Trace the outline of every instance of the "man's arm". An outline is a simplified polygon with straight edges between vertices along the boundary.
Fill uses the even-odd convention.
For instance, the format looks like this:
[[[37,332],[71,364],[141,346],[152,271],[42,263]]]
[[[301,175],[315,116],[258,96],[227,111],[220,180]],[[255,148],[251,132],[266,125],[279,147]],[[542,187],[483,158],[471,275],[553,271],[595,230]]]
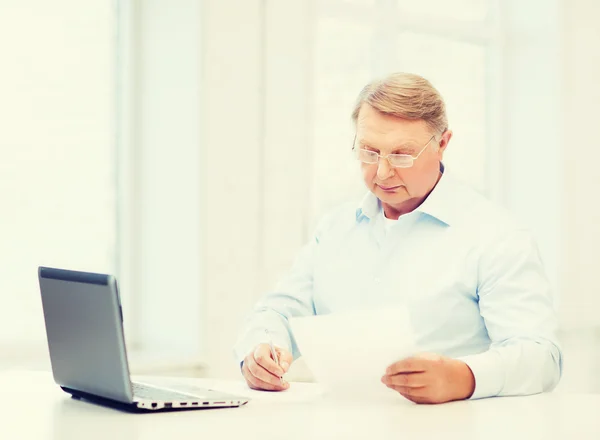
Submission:
[[[252,352],[258,344],[269,343],[264,331],[268,329],[275,345],[292,352],[295,359],[299,353],[289,327],[288,319],[292,317],[314,315],[313,292],[313,268],[315,256],[318,248],[318,235],[313,240],[302,249],[291,270],[279,284],[274,292],[267,295],[259,302],[245,321],[243,329],[237,342],[234,347],[234,352],[237,360],[241,363],[248,353]]]
[[[460,358],[471,370],[475,378],[475,390],[471,398],[480,398],[492,396],[525,395],[539,393],[553,389],[560,379],[562,370],[562,353],[556,338],[557,320],[550,285],[545,275],[537,248],[531,236],[524,231],[514,231],[507,236],[503,236],[490,245],[482,255],[479,268],[479,287],[478,292],[480,312],[484,320],[492,343],[488,351]]]

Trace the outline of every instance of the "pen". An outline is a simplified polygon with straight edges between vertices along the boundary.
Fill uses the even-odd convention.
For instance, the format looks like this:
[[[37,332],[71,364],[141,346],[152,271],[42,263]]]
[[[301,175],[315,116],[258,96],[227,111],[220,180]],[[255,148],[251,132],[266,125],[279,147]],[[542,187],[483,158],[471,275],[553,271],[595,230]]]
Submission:
[[[265,329],[265,334],[267,335],[269,346],[270,346],[271,354],[276,364],[279,366],[279,360],[276,352],[271,338],[268,329]]]

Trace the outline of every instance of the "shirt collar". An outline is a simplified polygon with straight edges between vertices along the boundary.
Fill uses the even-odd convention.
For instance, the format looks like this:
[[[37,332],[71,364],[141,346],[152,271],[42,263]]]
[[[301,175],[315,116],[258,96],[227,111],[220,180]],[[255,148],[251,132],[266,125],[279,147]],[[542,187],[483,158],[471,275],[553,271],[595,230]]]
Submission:
[[[440,179],[425,201],[418,207],[414,210],[431,216],[448,225],[450,225],[454,217],[458,203],[456,201],[458,189],[453,178],[441,163],[440,168],[442,175]],[[370,219],[374,219],[381,211],[381,204],[378,198],[374,194],[369,191],[363,198],[356,212],[356,220],[359,221],[363,216]]]
[[[369,219],[373,219],[377,216],[381,209],[380,200],[370,191],[365,194],[356,212],[356,217],[357,221],[364,217]]]

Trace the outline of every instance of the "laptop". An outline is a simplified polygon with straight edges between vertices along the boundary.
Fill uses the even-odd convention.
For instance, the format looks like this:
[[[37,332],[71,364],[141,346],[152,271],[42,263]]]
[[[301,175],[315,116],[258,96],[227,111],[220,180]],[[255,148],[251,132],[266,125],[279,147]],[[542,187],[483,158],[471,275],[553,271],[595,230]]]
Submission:
[[[238,407],[247,403],[250,399],[213,390],[196,388],[159,387],[146,383],[131,382],[124,336],[122,311],[116,278],[109,275],[43,267],[39,267],[38,274],[52,370],[55,382],[65,391],[74,397],[137,412],[226,407]]]

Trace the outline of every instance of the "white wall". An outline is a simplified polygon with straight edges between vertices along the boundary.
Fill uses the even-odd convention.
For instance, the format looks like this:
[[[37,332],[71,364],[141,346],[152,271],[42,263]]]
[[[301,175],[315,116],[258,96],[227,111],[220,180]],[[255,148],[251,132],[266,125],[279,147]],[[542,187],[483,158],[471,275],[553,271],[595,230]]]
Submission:
[[[329,13],[346,9],[335,1],[181,0],[172,3],[130,0],[117,2],[130,17],[131,33],[122,40],[119,78],[119,124],[113,127],[114,95],[113,10],[110,1],[92,5],[63,0],[48,5],[44,2],[3,2],[0,6],[0,48],[7,62],[2,71],[0,112],[3,122],[0,146],[10,159],[1,163],[3,205],[16,214],[2,217],[0,268],[0,295],[20,298],[14,309],[0,309],[0,334],[43,342],[43,331],[34,269],[39,262],[110,271],[114,268],[115,221],[113,185],[119,184],[119,260],[128,333],[141,349],[201,352],[217,377],[239,374],[230,352],[245,313],[286,269],[309,234],[318,215],[338,199],[337,189],[350,190],[351,162],[340,162],[344,176],[335,174],[338,147],[344,148],[347,113],[340,114],[340,102],[350,102],[370,73],[395,67],[389,59],[383,65],[372,48],[370,27],[338,25],[330,17],[318,24],[319,5],[326,5]],[[449,25],[441,30],[481,40],[505,31],[510,35],[492,61],[503,83],[492,91],[499,103],[494,112],[494,145],[504,147],[477,157],[493,160],[485,174],[473,171],[474,180],[486,182],[493,194],[534,228],[552,280],[560,286],[561,317],[564,327],[600,325],[600,289],[595,286],[596,249],[600,247],[600,209],[595,202],[600,185],[595,168],[600,144],[595,133],[596,104],[600,98],[600,34],[595,22],[600,7],[594,0],[510,1],[490,3],[503,6],[502,26],[470,31]],[[315,93],[315,79],[338,61],[326,57],[337,45],[348,54],[346,84],[328,84],[326,79]],[[399,68],[414,68],[400,38],[395,47]],[[3,283],[18,277],[28,280],[21,292],[6,290]],[[100,205],[85,195],[94,189],[103,191]],[[118,179],[115,174],[114,139],[119,140]],[[363,6],[355,3],[348,13],[360,17]],[[40,187],[61,199],[40,198]],[[460,97],[460,87],[449,84],[451,95]],[[470,156],[466,150],[455,156],[462,162]],[[327,153],[313,147],[330,143]],[[15,35],[21,36],[19,45],[10,44]],[[423,61],[423,69],[437,67]],[[28,246],[43,243],[43,250]]]
[[[203,133],[201,147],[205,173],[203,180],[204,218],[203,242],[206,277],[203,290],[199,294],[204,295],[204,319],[202,323],[206,355],[215,376],[238,375],[231,349],[242,319],[255,300],[261,267],[260,244],[263,236],[260,215],[263,206],[261,186],[264,171],[262,145],[264,138],[264,80],[261,62],[264,58],[261,1],[209,0],[202,4],[202,103]]]
[[[364,191],[356,162],[350,155],[352,128],[350,122],[351,107],[359,90],[381,67],[382,60],[370,53],[373,43],[374,24],[362,16],[359,6],[350,16],[340,20],[337,15],[346,16],[343,2],[324,1],[246,2],[242,5],[235,1],[205,1],[203,8],[202,54],[203,75],[202,82],[203,134],[201,146],[205,163],[205,235],[206,269],[204,330],[207,360],[212,368],[212,374],[224,376],[238,375],[239,371],[232,358],[231,349],[243,319],[260,296],[273,287],[277,279],[283,275],[310,234],[318,217],[335,204],[354,193],[358,198]],[[400,51],[397,61],[384,60],[389,69],[413,69],[424,63],[431,73],[436,71],[434,62],[425,62],[419,53]],[[475,142],[457,146],[459,166],[466,171],[481,164],[484,154],[471,154]],[[453,106],[462,101],[457,82],[464,70],[455,69],[445,78],[453,94]],[[400,49],[403,43],[394,35],[389,44]],[[464,124],[477,138],[481,128]],[[465,30],[451,29],[462,38]],[[427,20],[420,20],[421,25],[433,28]],[[475,44],[474,52],[482,52]]]
[[[227,169],[245,183],[244,199],[239,203],[243,223],[222,215],[235,190],[228,186],[209,195],[209,215],[213,216],[207,250],[211,254],[207,294],[210,300],[208,326],[225,328],[215,344],[208,330],[209,358],[219,370],[230,362],[229,344],[233,341],[245,310],[284,273],[315,221],[310,216],[324,209],[324,195],[338,185],[325,169],[337,156],[318,150],[304,152],[303,145],[315,145],[315,127],[328,116],[337,121],[340,117],[313,107],[319,97],[314,95],[314,76],[319,69],[306,70],[305,63],[317,62],[310,48],[319,29],[315,28],[315,4],[294,2],[284,5],[268,3],[262,20],[259,3],[246,5],[244,22],[235,14],[219,25],[209,19],[224,20],[223,11],[231,5],[208,3],[213,12],[206,17],[209,43],[205,66],[215,66],[206,71],[209,101],[205,102],[211,135],[206,148],[235,149],[243,131],[245,151],[255,151],[260,158],[247,160],[248,168],[233,162]],[[565,2],[536,0],[526,3],[515,1],[500,2],[501,26],[493,30],[506,36],[490,64],[501,79],[501,86],[492,90],[496,97],[490,145],[498,151],[486,151],[489,167],[486,174],[492,197],[512,210],[535,234],[550,278],[556,287],[563,327],[600,325],[600,296],[594,283],[595,250],[600,244],[600,231],[596,225],[600,212],[593,202],[599,182],[594,173],[598,142],[593,134],[595,107],[600,90],[593,80],[598,77],[600,40],[594,21],[598,7],[594,1]],[[235,118],[237,130],[230,129],[231,115],[222,99],[232,96],[241,98],[244,118]],[[242,59],[224,66],[223,55],[244,54]],[[244,78],[232,84],[228,81],[238,68],[243,68]],[[314,185],[306,191],[301,184],[306,178]],[[208,170],[211,182],[221,168]],[[291,157],[298,161],[296,167],[289,166]],[[312,127],[308,136],[301,129],[306,126]],[[308,225],[302,222],[308,213]]]
[[[202,286],[204,274],[201,232],[205,226],[202,209],[203,167],[200,155],[201,135],[200,96],[201,55],[198,49],[200,44],[201,12],[197,0],[182,0],[167,4],[160,0],[145,0],[138,3],[138,20],[137,27],[139,39],[134,87],[137,93],[135,118],[132,122],[137,132],[135,143],[137,174],[136,179],[137,197],[131,201],[137,212],[137,229],[132,229],[133,237],[123,236],[124,241],[131,238],[139,245],[136,256],[139,270],[136,284],[132,285],[137,314],[135,322],[137,333],[135,340],[143,350],[191,355],[199,354],[202,345],[197,323],[202,320]]]
[[[504,2],[506,39],[504,46],[504,80],[502,145],[499,146],[504,170],[502,177],[503,202],[522,223],[531,229],[538,243],[545,266],[560,302],[561,235],[563,228],[560,215],[563,199],[562,189],[565,183],[564,169],[560,156],[563,150],[561,141],[562,123],[560,112],[563,95],[560,70],[561,8],[560,2],[556,0],[531,0],[527,2],[508,0]]]
[[[83,2],[73,0],[1,0],[0,5],[0,184],[0,331],[0,357],[16,358],[46,352],[45,333],[37,274],[38,264],[94,271],[113,271],[115,260],[116,213],[115,153],[113,116],[114,102],[114,24],[112,3],[100,0]]]
[[[563,142],[560,154],[561,165],[565,174],[563,194],[564,202],[561,212],[563,224],[561,263],[564,276],[562,282],[562,318],[565,326],[572,327],[600,326],[600,285],[596,277],[600,269],[600,175],[598,168],[600,161],[600,138],[598,134],[598,104],[600,100],[600,29],[597,22],[600,15],[600,4],[594,0],[564,1],[564,37],[562,49],[563,64],[561,69],[564,91],[564,106],[561,112],[561,121],[564,127]]]

